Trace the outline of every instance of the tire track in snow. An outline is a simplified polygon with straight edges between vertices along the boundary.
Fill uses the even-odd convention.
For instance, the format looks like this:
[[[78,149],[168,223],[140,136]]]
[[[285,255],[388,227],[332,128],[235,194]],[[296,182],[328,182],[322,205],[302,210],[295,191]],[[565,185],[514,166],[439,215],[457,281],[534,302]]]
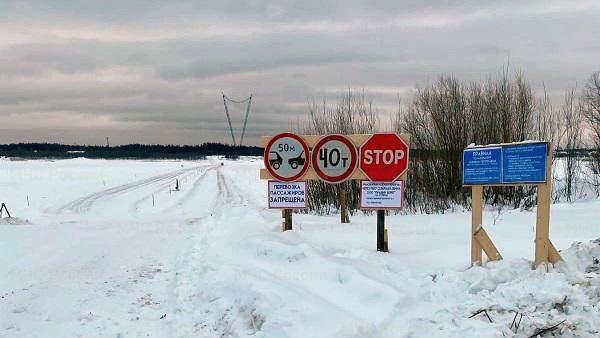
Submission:
[[[386,332],[395,319],[395,315],[386,316],[375,326],[358,311],[353,311],[346,308],[344,302],[331,297],[310,285],[304,285],[295,274],[300,272],[289,270],[290,275],[274,273],[270,267],[266,267],[259,261],[247,261],[242,264],[234,262],[213,262],[213,267],[208,270],[217,275],[224,268],[229,271],[235,271],[246,278],[254,279],[258,284],[269,285],[268,290],[278,290],[277,294],[287,295],[291,298],[303,299],[302,302],[318,304],[327,309],[321,312],[334,312],[357,323],[357,330],[372,330],[376,332]],[[218,180],[219,195],[224,202],[220,209],[228,211],[218,215],[214,222],[223,226],[227,224],[235,226],[241,225],[244,218],[253,214],[260,216],[265,220],[273,218],[266,208],[262,207],[259,201],[252,198],[256,196],[241,183],[231,177],[227,170],[223,173],[219,169]],[[226,333],[236,335],[235,323],[244,320],[240,313],[240,305],[247,306],[243,299],[232,298],[226,294],[213,293],[209,294],[201,292],[195,295],[204,301],[199,304],[211,303],[206,305],[201,305],[196,311],[207,315],[201,322],[205,328],[210,328],[215,334]],[[351,259],[337,257],[327,250],[313,243],[305,250],[309,250],[311,258],[336,267],[343,271],[347,269],[352,270],[381,293],[390,293],[399,298],[392,303],[395,309],[401,308],[402,303],[412,298],[406,291],[385,279],[389,277],[396,277],[391,272],[383,276],[370,276],[368,266],[356,266],[356,262]],[[214,289],[212,282],[197,277],[196,285],[203,285],[202,289]],[[235,290],[237,285],[234,280],[218,286],[224,290]],[[243,215],[233,209],[245,208]],[[205,253],[211,254],[211,247],[205,247]],[[295,246],[299,243],[286,243],[291,246]],[[411,283],[418,285],[417,281],[411,279]],[[283,243],[289,242],[282,238]],[[206,267],[212,266],[207,263]]]
[[[173,319],[168,322],[168,336],[173,337],[204,336],[228,336],[242,333],[240,326],[248,320],[243,313],[245,306],[253,307],[245,301],[221,292],[238,287],[236,279],[224,283],[220,280],[232,270],[240,273],[246,270],[244,266],[222,258],[219,252],[230,247],[236,243],[215,239],[243,225],[246,220],[261,214],[261,208],[256,201],[252,201],[247,189],[243,189],[232,177],[233,173],[220,166],[207,169],[203,175],[211,179],[198,178],[181,203],[191,200],[199,193],[208,194],[207,203],[201,207],[198,217],[185,228],[187,240],[178,257],[174,269],[175,273],[169,286],[168,307]],[[259,327],[254,329],[261,331]]]
[[[188,195],[192,196],[203,188],[214,196],[209,204],[205,206],[205,210],[190,226],[188,245],[183,248],[176,265],[177,273],[174,277],[170,286],[169,304],[174,317],[168,324],[171,337],[206,336],[227,336],[231,333],[228,320],[237,320],[233,318],[224,318],[230,314],[213,302],[222,297],[214,298],[213,289],[219,285],[212,277],[213,273],[221,273],[224,269],[223,264],[240,269],[235,265],[218,259],[214,260],[215,255],[220,249],[212,243],[220,243],[214,240],[214,236],[220,236],[220,232],[225,224],[238,224],[231,221],[230,211],[245,207],[243,196],[232,187],[231,182],[221,166],[217,166],[206,171],[204,176],[211,172],[215,172],[214,178],[210,180],[198,178]]]
[[[217,165],[211,166],[206,169],[193,183],[190,188],[180,200],[176,205],[181,206],[187,205],[188,202],[192,200],[195,195],[199,190],[205,181],[209,173],[218,169]]]
[[[222,172],[222,170],[217,170],[217,180],[219,196],[224,200],[222,201],[226,204],[231,204],[233,200],[233,195],[226,181]]]
[[[254,210],[259,212],[260,216],[265,220],[270,218],[271,213],[265,203],[261,199],[262,204],[258,202],[250,197],[246,198],[245,194],[247,194],[246,188],[244,188],[232,180],[228,179],[227,183],[231,190],[236,191],[237,197],[241,204],[245,206],[251,206]]]
[[[211,210],[210,216],[199,219],[201,230],[194,234],[194,245],[185,255],[185,259],[173,292],[174,305],[178,310],[174,322],[170,323],[172,337],[195,336],[219,336],[223,337],[234,336],[252,331],[258,332],[262,323],[255,327],[248,327],[249,317],[248,311],[252,312],[253,303],[226,290],[234,290],[239,287],[237,278],[230,280],[226,276],[234,270],[236,278],[244,274],[247,267],[222,257],[221,252],[235,246],[237,242],[221,242],[224,235],[244,225],[245,221],[261,214],[261,208],[254,203],[249,202],[247,191],[241,188],[230,175],[236,175],[219,166],[215,171],[216,183],[216,195],[212,204],[206,209]],[[222,239],[215,241],[215,236]]]
[[[179,202],[174,205],[178,206],[182,206],[184,201],[190,198],[194,194],[196,189],[205,178],[207,174],[216,168],[213,166],[202,166],[195,168],[199,170],[204,169],[206,170],[201,171],[200,176],[196,178],[193,182],[192,188],[188,191],[186,191],[184,196]],[[145,196],[135,201],[131,207],[131,211],[137,212],[141,204],[151,199],[153,195],[163,192],[166,187],[170,187],[173,182],[169,181],[162,184],[156,189],[151,192]],[[180,178],[180,182],[189,177],[193,176],[196,173],[192,172],[187,174]],[[171,208],[171,206],[164,208],[166,210]]]
[[[202,193],[211,193],[211,203],[207,205],[204,212],[187,225],[187,245],[183,248],[177,260],[174,271],[176,271],[169,286],[169,297],[168,301],[170,310],[174,318],[168,322],[169,337],[180,337],[197,336],[201,334],[199,326],[206,313],[198,314],[199,306],[198,298],[201,298],[205,291],[202,285],[207,285],[205,279],[209,273],[217,270],[213,263],[206,259],[208,253],[211,248],[211,234],[220,223],[219,221],[223,214],[224,207],[229,199],[228,189],[224,184],[224,179],[219,166],[209,168],[201,177],[196,180],[185,201],[192,197],[195,193],[204,187]],[[205,179],[211,172],[215,172],[216,181]],[[211,332],[211,336],[217,335],[217,332]],[[209,188],[210,184],[217,185]]]
[[[228,204],[233,204],[233,206],[241,206],[245,207],[250,206],[254,209],[261,212],[268,209],[265,207],[260,205],[255,201],[247,196],[246,195],[247,191],[233,180],[225,175],[219,169],[220,175],[218,178],[220,183],[219,184],[221,190],[223,194],[226,198]]]
[[[203,165],[190,168],[182,169],[171,172],[136,181],[122,185],[97,192],[77,199],[59,208],[55,211],[56,213],[71,212],[83,213],[89,211],[93,205],[95,203],[99,200],[113,197],[148,186],[153,184],[160,183],[166,180],[171,180],[187,172],[204,167]]]

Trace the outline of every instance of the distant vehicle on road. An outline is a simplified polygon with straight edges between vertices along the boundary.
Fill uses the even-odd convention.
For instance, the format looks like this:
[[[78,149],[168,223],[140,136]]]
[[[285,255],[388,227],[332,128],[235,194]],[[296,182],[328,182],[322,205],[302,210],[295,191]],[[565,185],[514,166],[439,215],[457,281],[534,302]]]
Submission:
[[[304,153],[304,151],[302,151],[297,157],[288,159],[288,164],[294,169],[298,168],[298,166],[303,166],[305,162],[305,158],[302,157]]]

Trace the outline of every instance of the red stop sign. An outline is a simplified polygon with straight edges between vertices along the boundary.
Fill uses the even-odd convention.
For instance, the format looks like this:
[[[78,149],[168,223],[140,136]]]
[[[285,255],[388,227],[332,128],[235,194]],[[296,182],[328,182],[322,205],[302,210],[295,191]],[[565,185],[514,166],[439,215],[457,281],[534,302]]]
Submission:
[[[360,168],[371,181],[382,182],[391,182],[395,181],[404,174],[408,166],[409,148],[407,143],[398,135],[394,133],[373,134],[360,148]]]

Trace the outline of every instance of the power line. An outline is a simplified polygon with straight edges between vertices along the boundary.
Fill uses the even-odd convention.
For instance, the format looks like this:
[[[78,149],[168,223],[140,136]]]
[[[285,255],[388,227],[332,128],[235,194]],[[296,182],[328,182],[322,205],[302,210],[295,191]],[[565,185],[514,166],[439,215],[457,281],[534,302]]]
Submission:
[[[239,104],[244,103],[250,100],[251,100],[252,95],[250,95],[250,97],[243,100],[234,100],[230,98],[225,96],[226,100],[234,103],[238,103]]]

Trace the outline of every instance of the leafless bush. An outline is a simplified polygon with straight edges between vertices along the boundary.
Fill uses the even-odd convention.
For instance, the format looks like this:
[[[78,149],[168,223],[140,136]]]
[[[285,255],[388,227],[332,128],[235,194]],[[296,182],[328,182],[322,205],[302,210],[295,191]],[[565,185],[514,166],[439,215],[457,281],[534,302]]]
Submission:
[[[591,166],[594,172],[600,173],[600,73],[594,73],[585,87],[584,94],[579,101],[574,90],[568,92],[563,109],[554,109],[545,88],[542,97],[536,97],[530,85],[520,72],[511,77],[506,69],[484,82],[461,82],[452,76],[442,76],[433,85],[417,89],[408,107],[399,110],[394,123],[394,130],[411,134],[411,159],[405,191],[405,204],[409,210],[429,213],[442,212],[456,206],[470,207],[470,195],[468,190],[462,188],[462,150],[469,144],[490,144],[521,141],[531,139],[547,141],[560,149],[574,151],[583,146],[582,132],[584,115],[592,134],[593,143],[596,150]],[[304,133],[321,135],[335,133],[346,134],[374,132],[377,123],[376,110],[364,92],[359,94],[347,91],[336,104],[321,103],[309,105],[309,123]],[[349,221],[348,215],[359,208],[359,183],[347,182],[333,186],[319,181],[309,181],[308,186],[308,200],[310,210],[323,215],[339,209],[343,223]],[[486,189],[484,196],[486,203],[501,206],[507,205],[528,209],[535,205],[535,188],[531,186]],[[564,197],[571,201],[577,194],[578,160],[574,157],[566,157],[563,189],[553,192],[553,198],[557,200]],[[596,192],[600,197],[600,182],[596,182]]]
[[[325,101],[319,104],[309,104],[309,123],[304,134],[324,135],[329,134],[361,134],[374,132],[377,122],[376,111],[372,102],[364,92],[358,93],[349,90],[334,104],[329,104]],[[307,188],[309,210],[321,214],[327,214],[334,210],[339,210],[342,223],[349,223],[349,215],[358,209],[360,205],[359,194],[359,182],[351,181],[333,185],[320,181],[308,181]]]
[[[408,110],[401,118],[396,121],[397,132],[405,132],[411,134],[411,148],[420,150],[411,152],[411,165],[409,169],[407,181],[406,200],[409,207],[424,212],[430,212],[448,209],[451,203],[461,196],[461,187],[455,183],[460,181],[460,154],[467,141],[467,125],[469,121],[466,112],[467,101],[464,88],[455,78],[442,76],[435,85],[417,91]],[[476,87],[469,90],[477,90]]]
[[[489,144],[518,141],[535,138],[549,139],[554,121],[549,103],[538,105],[530,86],[520,73],[510,78],[505,70],[499,76],[490,78],[483,84],[474,82],[465,84],[450,76],[442,76],[436,83],[417,91],[407,111],[399,112],[395,125],[397,131],[411,134],[411,166],[409,170],[406,194],[406,200],[408,207],[415,211],[428,212],[442,212],[455,204],[469,206],[468,193],[462,186],[462,151],[468,144]],[[518,187],[516,188],[495,188],[487,190],[484,197],[488,203],[501,205],[508,204],[527,208],[534,205],[534,187]]]
[[[559,144],[561,128],[561,117],[559,112],[555,111],[545,87],[544,88],[543,95],[537,102],[537,103],[534,115],[534,138],[538,140],[544,140],[549,142],[555,146]],[[552,200],[556,202],[559,200],[562,193],[559,189],[552,189]],[[558,180],[559,174],[557,170],[552,170],[552,179],[554,183]],[[552,157],[552,167],[556,167],[556,157]]]
[[[562,193],[567,201],[571,201],[576,197],[579,186],[579,178],[581,173],[580,160],[576,155],[575,151],[582,147],[583,143],[582,135],[583,113],[583,102],[577,98],[575,89],[571,89],[566,92],[564,105],[561,114],[561,136],[559,142],[559,150],[564,152],[563,175],[564,179]]]
[[[591,183],[595,186],[597,196],[600,196],[600,182],[598,182],[598,177],[600,174],[600,72],[595,72],[590,77],[584,89],[583,99],[584,103],[583,111],[588,126],[591,132],[591,143],[594,148],[591,161],[589,161],[589,165],[590,169],[593,174],[593,179]]]

